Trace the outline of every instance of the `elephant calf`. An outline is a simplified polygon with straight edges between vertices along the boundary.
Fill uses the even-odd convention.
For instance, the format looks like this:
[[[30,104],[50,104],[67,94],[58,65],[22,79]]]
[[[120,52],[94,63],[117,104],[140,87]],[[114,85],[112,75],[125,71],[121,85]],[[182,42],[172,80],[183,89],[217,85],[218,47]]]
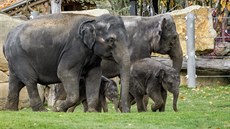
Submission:
[[[179,94],[180,77],[178,72],[173,68],[166,65],[158,61],[151,58],[146,58],[139,60],[132,64],[130,71],[131,72],[130,91],[130,102],[132,102],[134,98],[136,99],[138,112],[146,111],[146,107],[144,103],[143,98],[146,94],[153,100],[155,104],[151,106],[152,111],[155,112],[159,109],[160,112],[163,112],[165,109],[166,100],[167,96],[167,90],[173,94],[173,107],[174,111],[177,111],[177,102]]]
[[[118,90],[116,82],[107,78],[103,76],[101,78],[101,83],[99,95],[99,103],[97,109],[99,111],[101,111],[102,108],[104,112],[108,112],[107,101],[106,103],[106,98],[112,102],[113,102],[115,109],[118,113]],[[82,78],[80,81],[80,98],[75,104],[75,105],[68,109],[68,112],[73,112],[76,107],[77,106],[82,103],[84,108],[84,112],[88,111],[88,107],[86,99],[86,95],[85,82]],[[59,91],[57,98],[57,102],[58,104],[58,100],[62,100],[66,98],[66,93],[62,91],[65,91],[63,86],[60,86]]]

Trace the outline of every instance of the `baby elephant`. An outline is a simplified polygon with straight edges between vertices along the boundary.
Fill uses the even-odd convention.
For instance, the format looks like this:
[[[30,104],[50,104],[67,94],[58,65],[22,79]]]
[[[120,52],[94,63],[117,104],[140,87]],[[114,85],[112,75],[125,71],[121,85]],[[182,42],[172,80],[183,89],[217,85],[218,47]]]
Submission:
[[[115,110],[118,112],[118,102],[119,104],[118,97],[118,90],[116,82],[107,78],[103,76],[101,78],[101,83],[99,97],[99,102],[97,108],[97,109],[100,113],[102,108],[104,112],[108,112],[107,101],[106,103],[106,98],[112,102],[113,102]],[[79,100],[75,105],[68,109],[68,112],[73,112],[76,107],[77,106],[82,103],[84,108],[84,112],[86,112],[88,109],[87,101],[86,100],[86,95],[85,82],[82,78],[80,81],[80,90],[79,88],[80,95]],[[65,99],[66,95],[66,93],[64,92],[60,92],[62,93],[59,93],[57,101],[58,103],[58,100],[62,100]],[[65,91],[64,88],[65,87],[61,87],[64,89],[61,91]]]
[[[167,91],[171,92],[173,95],[173,108],[176,113],[177,109],[177,102],[179,94],[180,77],[178,72],[173,68],[166,65],[158,61],[151,58],[146,58],[136,61],[131,67],[131,71],[130,92],[130,103],[132,98],[134,97],[136,101],[137,105],[138,112],[146,111],[146,107],[144,103],[143,98],[146,94],[153,100],[155,104],[151,106],[152,111],[155,112],[158,110],[162,113],[165,109],[166,100],[167,96]]]

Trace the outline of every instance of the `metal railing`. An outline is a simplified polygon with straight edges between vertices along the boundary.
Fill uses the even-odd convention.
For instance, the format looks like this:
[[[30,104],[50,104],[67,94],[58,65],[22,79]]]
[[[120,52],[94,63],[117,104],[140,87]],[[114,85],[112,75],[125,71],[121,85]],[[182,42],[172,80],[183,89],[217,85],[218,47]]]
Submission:
[[[208,37],[204,35],[205,36],[201,36],[197,37],[195,35],[195,21],[200,19],[202,18],[206,18],[208,17],[197,16],[195,17],[196,16],[192,13],[188,13],[185,18],[186,22],[186,35],[185,40],[186,38],[187,56],[187,73],[186,78],[187,76],[188,82],[187,80],[188,87],[193,88],[197,87],[196,86],[196,78],[199,77],[199,78],[212,77],[216,78],[221,77],[230,77],[230,75],[209,75],[205,76],[203,75],[197,76],[196,73],[196,63],[195,46],[195,39],[198,38],[213,38],[215,37]],[[224,39],[229,38],[230,38],[230,36],[225,36],[223,33],[225,29],[228,30],[229,28],[223,28],[223,22],[220,30],[222,31],[222,34],[216,37],[214,38],[221,40],[221,42],[225,42],[226,40]],[[222,19],[225,19],[228,23],[228,21],[230,17],[222,17]],[[224,55],[219,55],[222,59]],[[230,46],[230,42],[227,42],[229,45]],[[230,50],[229,48],[229,52],[230,54]],[[215,18],[217,18],[216,16]],[[213,49],[215,49],[214,47]],[[218,58],[218,54],[217,57]]]

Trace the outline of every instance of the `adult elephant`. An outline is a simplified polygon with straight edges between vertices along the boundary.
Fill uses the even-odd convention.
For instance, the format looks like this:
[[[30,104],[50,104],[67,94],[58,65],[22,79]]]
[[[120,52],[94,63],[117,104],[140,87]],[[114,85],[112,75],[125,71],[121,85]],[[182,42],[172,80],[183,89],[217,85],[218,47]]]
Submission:
[[[183,59],[183,55],[179,39],[179,36],[176,30],[176,26],[172,16],[169,14],[159,14],[161,15],[156,15],[151,17],[131,16],[123,16],[122,18],[129,36],[130,42],[131,45],[129,46],[131,64],[136,61],[144,58],[151,57],[151,53],[153,52],[163,54],[168,54],[172,60],[173,64],[173,68],[174,68],[178,71],[182,70],[181,69]],[[102,71],[103,75],[107,77],[111,77],[118,76],[119,74],[119,68],[116,62],[114,61],[103,59],[101,65],[102,63]]]
[[[9,65],[9,91],[5,108],[11,110],[18,110],[19,94],[20,90],[26,85],[28,92],[31,106],[33,111],[41,111],[45,110],[42,102],[38,94],[37,83],[45,85],[55,83],[63,83],[67,95],[66,99],[55,105],[55,111],[65,111],[76,103],[79,98],[79,81],[81,77],[85,78],[86,92],[88,107],[88,111],[97,111],[96,109],[98,101],[101,78],[101,70],[100,66],[101,58],[107,58],[115,60],[119,66],[121,72],[122,84],[122,100],[124,105],[123,112],[128,112],[129,110],[127,103],[128,90],[125,90],[129,87],[130,57],[127,47],[129,43],[123,21],[120,17],[108,15],[103,15],[99,17],[93,17],[85,15],[59,14],[55,14],[45,16],[29,21],[24,24],[18,26],[10,32],[4,45],[3,48],[4,53]]]

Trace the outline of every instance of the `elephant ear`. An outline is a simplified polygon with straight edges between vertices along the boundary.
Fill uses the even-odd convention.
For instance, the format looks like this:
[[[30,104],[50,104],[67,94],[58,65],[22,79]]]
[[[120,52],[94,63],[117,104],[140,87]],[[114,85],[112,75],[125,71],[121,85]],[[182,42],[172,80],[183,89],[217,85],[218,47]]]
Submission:
[[[160,48],[160,46],[159,42],[160,44],[160,40],[162,37],[162,33],[164,30],[166,24],[166,20],[167,19],[163,18],[159,21],[157,28],[156,26],[154,29],[151,29],[152,31],[150,36],[153,37],[149,39],[151,39],[151,47],[156,53]]]
[[[159,22],[159,24],[158,29],[159,27],[162,31],[165,27],[166,25],[166,18],[162,18]]]
[[[158,82],[162,85],[165,90],[168,90],[168,85],[165,83],[168,82],[167,78],[168,80],[167,75],[167,74],[165,70],[164,69],[160,69],[156,76],[158,80]],[[165,86],[165,84],[166,84],[166,85]]]
[[[95,43],[96,37],[95,28],[93,22],[96,20],[89,20],[91,21],[86,21],[81,24],[79,28],[79,34],[84,44],[90,49],[92,49]]]
[[[155,72],[155,77],[160,81],[158,82],[162,83],[165,73],[166,72],[162,69],[160,69],[156,74]]]
[[[163,18],[159,21],[159,23],[156,29],[154,30],[157,36],[156,41],[156,43],[159,43],[160,41],[161,35],[162,37],[162,32],[163,32],[166,25],[166,20],[167,19]]]

